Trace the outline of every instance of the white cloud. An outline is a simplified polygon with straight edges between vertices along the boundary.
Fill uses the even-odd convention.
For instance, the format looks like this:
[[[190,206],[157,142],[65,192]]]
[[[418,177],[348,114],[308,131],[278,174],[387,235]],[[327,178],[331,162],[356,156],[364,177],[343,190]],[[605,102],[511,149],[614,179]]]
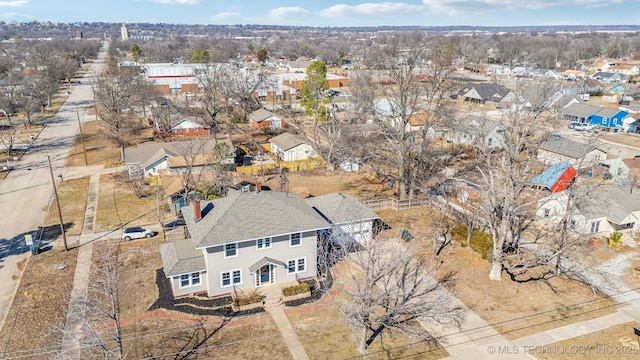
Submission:
[[[311,12],[301,7],[281,7],[270,10],[269,15],[270,19],[277,21],[292,21],[300,20],[300,18],[305,16]]]
[[[550,7],[564,6],[585,7],[589,8],[623,3],[626,0],[528,0],[526,1],[520,0],[422,0],[423,4],[428,7],[429,13],[435,14],[458,15],[462,15],[479,14],[488,12],[503,11],[538,10],[544,9]]]
[[[228,12],[222,12],[211,16],[211,21],[217,23],[227,24],[234,23],[238,23],[242,19],[242,15],[238,13]]]
[[[207,0],[148,0],[148,1],[161,4],[169,4],[188,5],[196,5],[205,4]]]
[[[368,18],[375,17],[397,17],[411,15],[416,15],[425,11],[427,7],[420,5],[413,5],[404,3],[385,2],[381,3],[364,3],[356,5],[352,5],[338,4],[319,11],[320,16],[332,18],[333,17],[364,17]]]
[[[14,21],[18,22],[25,21],[30,21],[34,19],[35,17],[30,15],[17,13],[15,12],[7,12],[5,13],[0,13],[0,20],[5,21]]]
[[[29,2],[26,0],[17,0],[13,1],[0,1],[0,7],[10,7],[12,8],[17,7],[21,7],[27,4]]]

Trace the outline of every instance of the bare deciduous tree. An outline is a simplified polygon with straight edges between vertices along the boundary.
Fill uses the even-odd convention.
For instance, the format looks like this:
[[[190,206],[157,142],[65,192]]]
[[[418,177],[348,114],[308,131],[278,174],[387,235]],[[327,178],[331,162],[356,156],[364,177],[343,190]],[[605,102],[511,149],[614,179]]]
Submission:
[[[87,270],[89,278],[87,292],[80,294],[72,300],[69,308],[68,323],[64,326],[55,326],[53,331],[62,333],[65,347],[61,349],[57,357],[63,359],[80,357],[84,358],[123,359],[127,357],[124,348],[120,305],[118,300],[120,285],[117,268],[118,264],[117,247],[114,243],[110,243],[94,247],[92,266]]]
[[[8,156],[12,155],[13,146],[16,132],[18,130],[14,126],[10,125],[0,125],[0,141],[4,146],[7,152]]]
[[[347,298],[340,306],[353,330],[359,352],[364,353],[368,347],[386,331],[396,331],[423,341],[434,341],[434,337],[421,327],[419,321],[425,321],[453,327],[459,326],[465,311],[452,301],[453,297],[452,293],[445,289],[445,285],[452,280],[451,274],[432,274],[426,261],[418,258],[412,246],[401,244],[399,240],[381,239],[374,239],[362,245],[360,251],[347,253],[347,274],[343,275],[345,282],[343,290]]]
[[[353,95],[357,111],[372,114],[374,122],[379,128],[384,141],[367,150],[370,155],[368,163],[389,185],[396,187],[401,199],[410,198],[415,190],[417,177],[434,173],[432,166],[439,162],[430,162],[431,156],[429,129],[444,118],[447,112],[443,100],[450,84],[448,80],[450,73],[449,67],[456,50],[450,45],[432,43],[433,48],[428,52],[426,40],[417,34],[412,34],[405,37],[397,38],[385,45],[376,66],[385,69],[380,72],[369,72],[355,77]]]
[[[98,118],[104,122],[105,126],[104,136],[108,139],[120,149],[121,156],[121,160],[124,160],[124,148],[132,143],[133,140],[139,132],[141,128],[139,123],[135,118],[132,101],[135,93],[138,89],[134,81],[129,77],[123,76],[116,71],[115,73],[107,72],[97,79],[94,89],[94,93]]]

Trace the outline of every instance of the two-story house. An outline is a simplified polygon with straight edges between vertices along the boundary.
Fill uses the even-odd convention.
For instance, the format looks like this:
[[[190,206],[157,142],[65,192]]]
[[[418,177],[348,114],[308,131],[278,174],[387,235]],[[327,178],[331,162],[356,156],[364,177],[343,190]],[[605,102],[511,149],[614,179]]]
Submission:
[[[243,291],[251,291],[261,286],[315,278],[317,269],[317,244],[319,234],[329,229],[331,225],[315,210],[295,194],[281,192],[236,192],[212,201],[197,201],[182,208],[190,239],[161,244],[160,249],[165,276],[170,280],[175,298],[201,292],[210,297],[233,296]]]

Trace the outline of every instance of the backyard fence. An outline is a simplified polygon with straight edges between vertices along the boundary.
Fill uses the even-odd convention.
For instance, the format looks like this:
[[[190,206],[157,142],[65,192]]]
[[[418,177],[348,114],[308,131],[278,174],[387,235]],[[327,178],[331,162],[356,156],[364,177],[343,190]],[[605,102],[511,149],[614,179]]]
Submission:
[[[390,209],[398,211],[405,210],[409,210],[417,208],[425,208],[430,206],[429,201],[425,199],[413,199],[401,200],[394,198],[384,198],[382,199],[366,200],[361,202],[366,206],[372,210],[377,211],[388,210]]]
[[[164,235],[164,240],[166,241],[170,241],[183,240],[188,238],[186,226],[180,226],[182,227],[178,227],[171,229],[165,229],[163,233]]]

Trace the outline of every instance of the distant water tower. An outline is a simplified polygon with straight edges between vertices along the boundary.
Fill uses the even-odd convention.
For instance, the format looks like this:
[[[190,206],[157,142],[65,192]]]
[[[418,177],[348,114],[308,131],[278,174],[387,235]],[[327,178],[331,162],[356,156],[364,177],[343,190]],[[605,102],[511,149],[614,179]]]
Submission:
[[[121,30],[121,36],[122,40],[128,40],[129,38],[128,30],[126,26],[126,23],[122,23]]]

